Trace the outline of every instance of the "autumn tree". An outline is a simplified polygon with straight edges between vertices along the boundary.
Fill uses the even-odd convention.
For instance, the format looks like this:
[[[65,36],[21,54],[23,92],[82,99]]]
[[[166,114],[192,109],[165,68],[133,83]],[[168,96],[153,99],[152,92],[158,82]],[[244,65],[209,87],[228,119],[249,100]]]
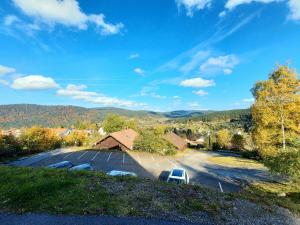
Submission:
[[[56,148],[60,146],[60,140],[57,136],[51,129],[38,127],[33,127],[24,130],[20,138],[22,145],[29,151],[44,151]]]
[[[64,142],[65,141],[67,145],[72,146],[80,146],[84,145],[85,142],[86,144],[87,138],[87,134],[83,131],[76,130],[74,131],[73,131],[68,135],[64,138]]]
[[[281,167],[274,162],[274,159],[281,157],[292,158],[298,155],[299,150],[300,149],[293,144],[300,138],[300,82],[297,73],[293,70],[286,66],[279,66],[276,70],[271,73],[268,80],[257,82],[252,91],[255,98],[255,103],[252,107],[252,114],[254,125],[253,134],[253,139],[262,157],[273,163],[266,164],[272,169],[276,169],[273,167]],[[292,156],[289,155],[291,152]]]
[[[137,129],[137,124],[136,120],[132,119],[127,119],[118,115],[114,114],[108,114],[103,122],[103,127],[105,131],[105,132],[110,133],[122,130],[128,128],[135,129],[133,130]]]
[[[226,129],[221,129],[223,130],[219,130],[216,135],[216,143],[218,147],[223,148],[228,148],[230,144],[231,140],[231,136],[230,131]]]
[[[256,101],[252,108],[252,113],[254,125],[254,129],[253,136],[255,143],[260,150],[263,156],[275,155],[279,149],[286,150],[286,146],[299,136],[300,132],[300,84],[298,76],[294,70],[290,69],[286,66],[279,66],[269,77],[267,81],[258,82],[252,90],[254,96]]]

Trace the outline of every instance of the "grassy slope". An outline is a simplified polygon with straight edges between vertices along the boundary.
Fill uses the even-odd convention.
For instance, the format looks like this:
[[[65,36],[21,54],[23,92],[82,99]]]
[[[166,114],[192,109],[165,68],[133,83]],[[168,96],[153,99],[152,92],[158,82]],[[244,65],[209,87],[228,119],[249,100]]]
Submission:
[[[300,204],[295,202],[299,199],[300,186],[293,186],[293,192],[297,193],[283,199],[276,196],[276,193],[269,193],[270,190],[264,190],[258,187],[252,187],[242,193],[234,194],[225,194],[198,186],[182,185],[175,185],[167,183],[136,178],[120,177],[116,178],[106,176],[105,174],[93,172],[70,172],[63,170],[58,170],[6,167],[2,166],[0,169],[0,210],[7,210],[15,212],[43,212],[63,214],[90,214],[103,215],[134,216],[155,217],[168,219],[181,218],[199,218],[204,212],[210,214],[216,219],[226,219],[227,215],[234,215],[234,204],[237,199],[247,199],[258,204],[256,207],[261,207],[262,213],[267,208],[267,212],[271,211],[274,204],[290,208],[290,209],[299,214]],[[227,212],[225,218],[218,218],[224,216],[224,211]]]

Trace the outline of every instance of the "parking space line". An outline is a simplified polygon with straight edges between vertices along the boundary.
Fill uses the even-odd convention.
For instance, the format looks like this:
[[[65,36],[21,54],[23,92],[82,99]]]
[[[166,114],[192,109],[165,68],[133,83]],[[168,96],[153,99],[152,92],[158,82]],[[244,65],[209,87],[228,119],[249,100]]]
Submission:
[[[107,163],[109,161],[112,154],[112,152],[111,152],[108,157],[107,159]]]
[[[152,160],[155,161],[154,157],[151,155]]]
[[[100,152],[99,150],[92,159],[93,162],[97,156]]]
[[[74,152],[73,152],[69,154],[68,154],[62,158],[64,159],[72,155]]]
[[[89,153],[87,151],[85,152],[77,158],[78,160],[83,157],[86,153]]]
[[[123,153],[123,165],[125,161],[125,153]]]

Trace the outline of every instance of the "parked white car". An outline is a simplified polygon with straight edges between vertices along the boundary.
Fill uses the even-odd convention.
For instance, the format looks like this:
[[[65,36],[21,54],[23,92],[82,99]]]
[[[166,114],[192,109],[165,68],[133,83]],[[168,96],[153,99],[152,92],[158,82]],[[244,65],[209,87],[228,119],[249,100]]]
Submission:
[[[107,175],[112,176],[128,176],[137,177],[137,174],[136,173],[124,171],[113,170],[109,172],[108,171]]]
[[[93,171],[94,169],[89,163],[85,163],[85,164],[78,165],[71,168],[70,167],[70,171],[74,171],[83,170]]]
[[[49,166],[46,167],[48,168],[58,169],[61,168],[70,168],[74,166],[70,161],[63,161],[58,163],[57,163],[49,165]]]
[[[169,175],[167,179],[167,182],[171,183],[182,184],[189,184],[189,177],[185,169],[179,168],[173,168]]]

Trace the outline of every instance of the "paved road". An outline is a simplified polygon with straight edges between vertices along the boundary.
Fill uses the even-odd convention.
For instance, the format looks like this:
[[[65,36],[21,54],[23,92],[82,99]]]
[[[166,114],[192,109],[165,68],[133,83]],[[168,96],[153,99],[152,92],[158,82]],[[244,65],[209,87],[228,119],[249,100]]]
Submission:
[[[43,214],[19,214],[21,215],[6,213],[0,213],[0,224],[3,225],[196,225],[195,223],[191,223],[183,221],[177,222],[153,219],[137,218],[120,217],[100,216],[59,216]],[[209,221],[205,222],[200,225],[213,225],[213,223]]]

